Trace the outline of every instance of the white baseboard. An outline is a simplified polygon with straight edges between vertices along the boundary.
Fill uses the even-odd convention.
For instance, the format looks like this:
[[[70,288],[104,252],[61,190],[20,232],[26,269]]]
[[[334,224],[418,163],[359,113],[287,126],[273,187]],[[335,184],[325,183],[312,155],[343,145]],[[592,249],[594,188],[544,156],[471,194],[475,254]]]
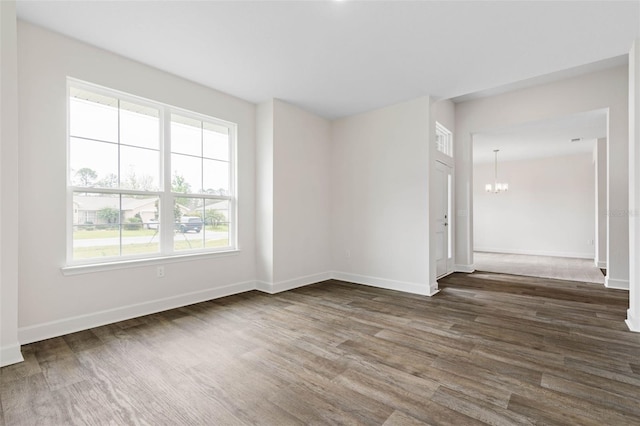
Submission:
[[[222,297],[249,291],[256,288],[256,281],[247,281],[222,287],[208,289],[151,301],[69,318],[31,326],[19,328],[18,333],[20,344],[26,344],[76,332],[112,323],[159,312]]]
[[[467,273],[471,273],[475,272],[475,268],[473,264],[469,265],[463,265],[455,264],[454,267],[454,272]]]
[[[18,343],[14,343],[16,344],[5,346],[0,348],[0,367],[3,367],[21,362],[24,360]]]
[[[430,286],[426,284],[422,284],[392,280],[381,278],[342,272],[334,271],[330,274],[333,279],[381,288],[399,291],[428,296],[431,296],[437,292],[437,290],[433,291]]]
[[[512,254],[533,255],[538,256],[561,257],[573,258],[590,259],[594,259],[595,253],[577,252],[551,251],[539,250],[534,250],[502,248],[480,247],[475,247],[473,251],[491,253]]]
[[[433,283],[432,283],[429,289],[429,293],[427,294],[430,298],[431,297],[440,292],[440,290],[438,287],[438,282],[436,281]],[[443,278],[447,275],[444,276],[440,278]]]
[[[627,280],[612,279],[608,276],[606,276],[605,279],[605,287],[608,288],[614,289],[629,290],[629,281]]]
[[[597,268],[602,269],[606,269],[607,267],[607,262],[605,261],[594,261],[595,264]]]
[[[274,294],[304,286],[328,280],[332,278],[331,272],[329,272],[314,274],[274,283],[270,283],[263,281],[256,282],[256,289],[270,294]]]
[[[639,332],[640,334],[640,318],[632,316],[631,309],[627,309],[627,318],[625,322],[630,331],[635,332]]]
[[[272,289],[273,284],[265,281],[256,281],[256,290],[271,294],[273,294]]]
[[[272,294],[324,281],[333,278],[354,283],[428,296],[432,296],[438,292],[437,283],[431,286],[420,284],[340,272],[325,272],[274,283],[269,283],[261,281],[248,281],[217,288],[213,288],[126,306],[30,326],[18,328],[18,338],[21,345],[27,344],[138,317],[218,298],[254,290],[258,290]],[[19,344],[12,347],[2,348],[2,362],[8,364],[22,361]]]

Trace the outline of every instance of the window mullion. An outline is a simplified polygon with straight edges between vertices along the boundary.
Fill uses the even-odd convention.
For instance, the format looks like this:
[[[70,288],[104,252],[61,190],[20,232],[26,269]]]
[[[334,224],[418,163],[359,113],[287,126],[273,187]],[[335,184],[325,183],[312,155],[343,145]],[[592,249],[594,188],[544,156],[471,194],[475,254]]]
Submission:
[[[122,256],[123,252],[122,241],[123,243],[123,233],[124,229],[123,218],[122,210],[123,212],[122,199],[122,194],[119,194],[118,199],[119,199],[118,203],[119,207],[118,212],[119,236],[119,255]]]
[[[74,223],[75,205],[73,201],[73,191],[71,188],[71,172],[70,168],[71,160],[70,138],[71,128],[71,97],[71,87],[68,80],[67,83],[66,100],[67,116],[66,127],[67,131],[66,144],[66,181],[67,189],[66,193],[67,207],[66,258],[68,262],[73,259],[74,240],[73,236],[74,228]]]
[[[163,184],[160,207],[160,233],[161,251],[164,255],[173,253],[173,243],[174,225],[173,210],[174,198],[171,193],[171,115],[168,108],[162,108],[161,131],[162,157],[161,173]]]
[[[230,190],[231,194],[230,208],[228,220],[229,234],[229,241],[234,247],[238,247],[238,224],[237,187],[238,176],[237,173],[237,126],[230,126],[229,138],[227,142],[229,144],[230,162],[230,171],[231,175],[230,180]]]

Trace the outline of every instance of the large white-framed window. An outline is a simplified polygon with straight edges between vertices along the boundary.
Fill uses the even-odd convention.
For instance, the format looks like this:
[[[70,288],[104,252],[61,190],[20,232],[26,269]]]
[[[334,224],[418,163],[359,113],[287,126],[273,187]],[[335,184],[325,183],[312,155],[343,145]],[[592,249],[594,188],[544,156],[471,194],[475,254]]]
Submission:
[[[237,248],[236,144],[237,124],[69,78],[68,83],[67,240],[67,265],[99,264],[144,259],[230,251]]]

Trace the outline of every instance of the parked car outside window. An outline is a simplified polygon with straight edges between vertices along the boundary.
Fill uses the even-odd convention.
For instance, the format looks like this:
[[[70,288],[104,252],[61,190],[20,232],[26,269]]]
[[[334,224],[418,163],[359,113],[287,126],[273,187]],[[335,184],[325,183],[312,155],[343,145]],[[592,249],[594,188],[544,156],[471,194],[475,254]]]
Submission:
[[[186,233],[190,231],[194,231],[198,233],[202,230],[203,224],[202,220],[198,217],[182,217],[179,223],[176,224],[176,229],[182,233]]]

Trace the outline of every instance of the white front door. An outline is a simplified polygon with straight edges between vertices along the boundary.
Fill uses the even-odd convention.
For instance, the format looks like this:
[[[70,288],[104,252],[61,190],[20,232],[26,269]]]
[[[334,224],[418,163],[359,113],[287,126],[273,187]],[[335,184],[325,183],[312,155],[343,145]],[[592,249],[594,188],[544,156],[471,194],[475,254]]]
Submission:
[[[436,244],[436,270],[437,278],[453,272],[452,235],[450,220],[451,216],[452,184],[452,171],[450,167],[436,160],[436,215],[435,222]]]

